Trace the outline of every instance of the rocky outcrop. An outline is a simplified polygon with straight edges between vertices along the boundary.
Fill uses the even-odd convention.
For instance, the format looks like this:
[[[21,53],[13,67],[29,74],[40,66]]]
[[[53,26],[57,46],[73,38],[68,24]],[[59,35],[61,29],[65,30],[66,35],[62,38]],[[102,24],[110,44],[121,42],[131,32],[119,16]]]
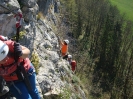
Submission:
[[[21,44],[26,46],[27,47],[32,51],[30,52],[33,53],[38,56],[39,61],[37,79],[37,86],[39,90],[41,97],[46,99],[50,99],[55,98],[60,99],[61,94],[66,93],[66,88],[68,92],[71,90],[74,90],[76,89],[73,89],[72,80],[73,75],[69,68],[68,62],[60,57],[59,56],[58,52],[59,50],[58,46],[59,46],[57,37],[54,32],[52,28],[48,25],[50,24],[54,25],[52,20],[50,23],[48,19],[53,20],[53,18],[56,20],[56,18],[54,14],[54,9],[48,8],[52,6],[49,6],[54,4],[55,0],[38,0],[38,2],[35,0],[2,0],[0,3],[2,6],[0,6],[0,33],[1,34],[5,36],[9,36],[10,37],[16,34],[16,26],[15,28],[16,21],[14,17],[14,13],[21,12],[22,12],[23,16],[23,20],[22,25],[20,32],[24,34],[20,41]],[[86,99],[83,91],[80,87],[80,86],[76,88],[78,88],[79,92],[78,95],[76,92],[76,94],[72,91],[74,93],[69,93],[70,95],[71,99],[76,99],[77,96],[83,99]],[[36,14],[37,16],[39,10],[44,11],[43,13],[47,18],[45,19],[38,19],[37,21]],[[49,13],[48,9],[51,9],[52,13],[53,14]],[[43,8],[41,4],[45,3],[44,7]],[[30,58],[33,57],[31,53],[30,57]],[[52,15],[53,17],[51,17],[48,15]],[[1,7],[3,6],[7,8],[5,8]]]

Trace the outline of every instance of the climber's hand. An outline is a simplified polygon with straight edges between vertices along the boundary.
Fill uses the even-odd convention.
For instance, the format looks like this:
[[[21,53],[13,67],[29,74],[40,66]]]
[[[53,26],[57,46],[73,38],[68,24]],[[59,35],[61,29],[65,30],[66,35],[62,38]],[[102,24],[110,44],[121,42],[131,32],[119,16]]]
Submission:
[[[15,56],[18,57],[22,56],[23,52],[22,54],[22,49],[20,45],[20,44],[15,42],[14,44],[14,48]]]

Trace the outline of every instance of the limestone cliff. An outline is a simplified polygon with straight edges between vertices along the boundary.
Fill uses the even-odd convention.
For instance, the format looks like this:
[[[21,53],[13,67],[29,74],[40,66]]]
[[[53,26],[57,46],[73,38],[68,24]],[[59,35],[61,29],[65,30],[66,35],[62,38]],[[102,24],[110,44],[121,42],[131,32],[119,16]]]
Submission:
[[[58,7],[60,4],[59,0],[0,0],[0,34],[5,36],[12,37],[16,35],[16,26],[15,28],[16,21],[14,17],[16,13],[20,12],[23,14],[22,25],[20,31],[20,40],[19,42],[23,45],[27,47],[31,50],[31,53],[30,58],[34,64],[37,72],[37,86],[39,90],[41,97],[45,99],[86,99],[85,94],[81,87],[75,82],[77,81],[81,82],[80,81],[75,75],[73,75],[69,68],[68,62],[60,57],[59,56],[58,52],[59,50],[59,46],[57,37],[54,32],[55,32],[53,28],[54,27],[58,24],[57,19],[58,16],[55,16],[55,12],[58,13]],[[73,79],[78,79],[74,81],[73,83]],[[40,14],[41,11],[41,16]]]

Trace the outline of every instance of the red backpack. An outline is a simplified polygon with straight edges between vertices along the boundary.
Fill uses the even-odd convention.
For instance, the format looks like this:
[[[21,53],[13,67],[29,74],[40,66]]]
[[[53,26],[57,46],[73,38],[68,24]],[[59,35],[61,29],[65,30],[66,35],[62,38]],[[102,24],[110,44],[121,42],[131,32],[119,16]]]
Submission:
[[[75,71],[76,67],[76,62],[77,61],[73,60],[72,59],[71,64],[72,71]]]

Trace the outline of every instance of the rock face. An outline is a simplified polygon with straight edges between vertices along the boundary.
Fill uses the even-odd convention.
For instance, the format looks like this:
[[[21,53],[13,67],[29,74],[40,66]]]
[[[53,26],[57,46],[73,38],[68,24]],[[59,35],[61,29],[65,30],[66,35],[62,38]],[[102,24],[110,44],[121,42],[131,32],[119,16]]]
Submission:
[[[0,6],[0,34],[6,36],[10,37],[16,35],[16,30],[15,23],[16,25],[16,20],[14,17],[15,13],[22,12],[23,15],[22,24],[20,31],[22,34],[23,32],[23,36],[20,40],[20,43],[25,46],[29,48],[31,51],[30,59],[31,58],[33,53],[38,56],[37,57],[39,61],[37,79],[37,86],[39,90],[40,94],[42,98],[51,99],[57,97],[59,97],[56,99],[60,99],[60,97],[61,93],[65,93],[64,89],[65,91],[66,85],[71,91],[72,86],[73,86],[71,82],[73,75],[71,72],[67,61],[62,59],[57,52],[59,51],[58,45],[59,46],[57,37],[52,29],[48,24],[53,24],[53,25],[57,24],[55,20],[56,20],[54,13],[54,7],[50,9],[51,5],[54,5],[56,1],[59,5],[59,1],[51,0],[5,0],[1,0],[0,3],[3,6]],[[44,16],[48,17],[45,19],[37,19],[36,16],[40,10],[41,11],[42,11],[44,15]],[[78,94],[80,98],[85,99],[85,95],[82,89],[78,86],[79,92]],[[70,95],[70,99],[76,99],[76,95],[75,93],[69,93]],[[56,7],[56,12],[58,11],[57,8],[57,4]],[[52,20],[50,23],[48,19]]]

